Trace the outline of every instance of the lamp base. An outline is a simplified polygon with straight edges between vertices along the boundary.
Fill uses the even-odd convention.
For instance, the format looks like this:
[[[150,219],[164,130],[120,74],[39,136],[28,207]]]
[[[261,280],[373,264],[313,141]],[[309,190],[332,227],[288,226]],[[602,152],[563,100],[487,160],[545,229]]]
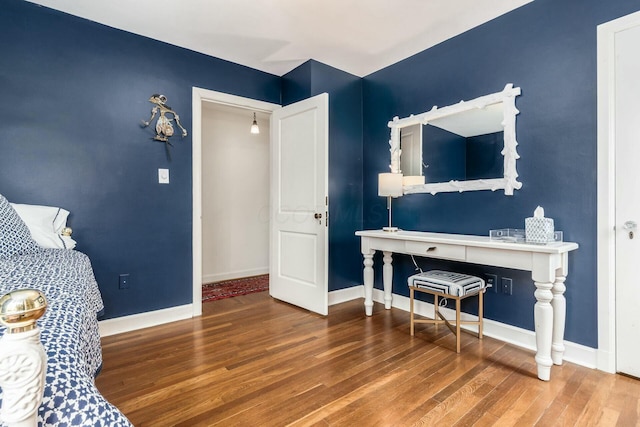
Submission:
[[[388,232],[395,232],[399,231],[398,227],[392,227],[388,226],[390,227],[382,227],[383,231]]]

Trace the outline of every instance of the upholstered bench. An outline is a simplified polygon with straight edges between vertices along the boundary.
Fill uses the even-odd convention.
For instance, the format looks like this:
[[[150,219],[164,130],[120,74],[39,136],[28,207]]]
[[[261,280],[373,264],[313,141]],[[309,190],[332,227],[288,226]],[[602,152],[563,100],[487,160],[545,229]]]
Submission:
[[[408,277],[408,284],[410,291],[410,325],[411,335],[414,336],[414,324],[419,323],[439,324],[443,323],[456,335],[456,352],[460,353],[460,336],[462,324],[478,325],[478,338],[482,339],[483,317],[483,295],[486,290],[486,282],[478,277],[463,274],[438,270],[431,270]],[[414,300],[415,292],[421,292],[433,295],[434,299],[434,319],[414,319]],[[478,295],[478,321],[461,321],[460,305],[462,299]],[[456,317],[454,325],[442,315],[439,309],[438,298],[455,299]]]

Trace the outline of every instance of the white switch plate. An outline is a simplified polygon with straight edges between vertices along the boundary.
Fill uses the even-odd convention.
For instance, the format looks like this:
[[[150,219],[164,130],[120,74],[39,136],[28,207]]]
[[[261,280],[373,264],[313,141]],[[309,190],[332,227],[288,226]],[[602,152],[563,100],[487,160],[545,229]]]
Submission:
[[[159,168],[158,171],[158,182],[161,184],[169,184],[170,180],[169,179],[169,169],[165,169]]]

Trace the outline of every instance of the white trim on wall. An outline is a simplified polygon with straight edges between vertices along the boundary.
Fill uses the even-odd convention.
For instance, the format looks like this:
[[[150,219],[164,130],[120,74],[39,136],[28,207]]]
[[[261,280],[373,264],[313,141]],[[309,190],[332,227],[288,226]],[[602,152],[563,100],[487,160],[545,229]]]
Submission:
[[[100,336],[103,337],[132,331],[164,324],[177,321],[191,318],[193,310],[191,304],[179,306],[121,317],[99,321],[99,328]]]
[[[192,317],[193,307],[190,305],[176,307],[107,320],[99,322],[100,332],[102,337],[136,330]],[[519,328],[488,319],[484,320],[484,334],[501,341],[530,350],[535,352],[535,332]],[[596,349],[565,341],[565,351],[564,360],[594,369],[597,365]],[[360,285],[329,292],[329,306],[357,299],[364,299],[364,285]],[[415,313],[422,316],[433,317],[433,304],[421,301],[415,301]],[[393,294],[392,308],[409,311],[409,297]],[[384,305],[384,294],[382,290],[374,289],[373,294],[374,301]],[[441,311],[451,318],[455,318],[455,311],[445,308]],[[478,318],[470,314],[462,313],[462,320],[474,320]],[[375,310],[385,311],[384,306],[380,305]],[[462,328],[472,329],[466,325]],[[364,318],[364,303],[362,307]]]
[[[201,88],[192,87],[192,126],[193,132],[192,145],[192,213],[192,227],[193,291],[192,316],[200,316],[202,312],[202,233],[202,167],[201,163],[202,157],[202,102],[217,103],[246,109],[254,111],[271,112],[282,107],[280,105]]]
[[[485,318],[483,324],[483,334],[501,341],[532,351],[533,358],[536,348],[535,332]],[[596,368],[597,350],[580,344],[564,341],[565,349],[563,360],[590,368]],[[431,318],[435,317],[433,304],[415,300],[415,314]],[[410,301],[409,297],[392,294],[392,307],[408,312]],[[373,300],[384,305],[384,291],[373,288]],[[455,319],[455,309],[441,308],[443,315],[450,319]],[[477,320],[477,316],[466,313],[461,313],[461,320]],[[462,324],[463,329],[471,330],[477,332],[477,327]],[[382,305],[376,310],[384,310]]]
[[[615,127],[613,121],[615,117],[615,34],[640,24],[640,11],[600,25],[597,29],[597,92],[598,98],[597,111],[598,139],[597,156],[598,177],[597,188],[597,243],[598,337],[597,368],[610,373],[616,372],[615,283],[615,236],[614,232],[615,220]]]

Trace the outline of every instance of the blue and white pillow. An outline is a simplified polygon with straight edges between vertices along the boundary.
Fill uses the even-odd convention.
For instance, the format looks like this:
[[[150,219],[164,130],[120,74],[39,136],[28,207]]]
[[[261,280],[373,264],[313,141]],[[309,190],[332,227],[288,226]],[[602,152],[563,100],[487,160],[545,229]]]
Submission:
[[[8,258],[17,255],[21,255],[36,252],[40,249],[33,239],[27,226],[14,209],[5,197],[0,194],[0,259]]]

